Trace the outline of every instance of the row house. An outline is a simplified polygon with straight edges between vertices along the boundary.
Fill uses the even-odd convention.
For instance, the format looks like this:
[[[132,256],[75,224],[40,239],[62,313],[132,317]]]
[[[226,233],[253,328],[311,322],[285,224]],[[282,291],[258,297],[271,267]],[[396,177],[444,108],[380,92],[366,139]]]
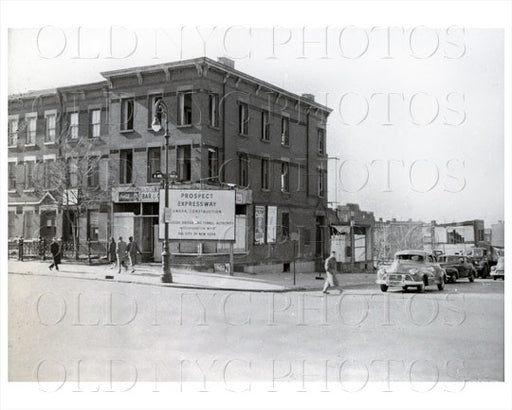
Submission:
[[[170,136],[169,166],[173,189],[236,189],[236,262],[247,271],[289,270],[293,251],[290,237],[298,238],[298,269],[312,269],[328,251],[327,200],[326,196],[327,176],[326,124],[330,109],[316,102],[311,94],[297,95],[236,70],[233,61],[226,59],[213,60],[205,57],[171,63],[103,72],[103,82],[9,96],[9,238],[60,237],[65,241],[81,244],[87,240],[105,242],[112,236],[135,236],[146,260],[160,260],[162,240],[159,234],[160,176],[165,167],[164,137],[151,129],[154,105],[160,98],[167,104]],[[175,258],[203,255],[225,256],[229,246],[223,241],[201,241],[171,240],[170,247]]]

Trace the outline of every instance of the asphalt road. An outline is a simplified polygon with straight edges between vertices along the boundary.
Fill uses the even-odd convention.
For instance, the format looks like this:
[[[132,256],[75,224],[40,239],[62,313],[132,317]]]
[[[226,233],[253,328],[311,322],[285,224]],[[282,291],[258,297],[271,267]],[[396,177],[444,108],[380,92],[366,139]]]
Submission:
[[[502,381],[504,377],[504,300],[502,281],[480,280],[447,285],[445,291],[428,290],[423,294],[398,291],[380,292],[376,285],[353,286],[339,295],[334,292],[326,296],[317,291],[278,293],[263,293],[181,289],[121,283],[13,274],[9,274],[9,352],[8,381],[104,382],[110,380],[132,382],[199,382],[199,389],[207,390],[212,382],[221,382],[228,390],[247,389],[252,382],[264,383],[271,390],[285,389],[292,382],[299,383],[305,389],[356,390],[368,381],[403,382],[426,389],[448,382],[481,381]],[[179,383],[182,389],[188,388],[186,383]]]

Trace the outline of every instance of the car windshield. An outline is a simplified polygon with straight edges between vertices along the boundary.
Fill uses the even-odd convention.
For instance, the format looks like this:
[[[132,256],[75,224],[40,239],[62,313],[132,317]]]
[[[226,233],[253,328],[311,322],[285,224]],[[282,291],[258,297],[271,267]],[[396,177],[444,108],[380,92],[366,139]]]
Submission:
[[[441,256],[437,259],[439,259],[439,262],[446,263],[459,263],[461,258],[460,256]]]
[[[396,259],[402,261],[406,260],[409,261],[421,262],[425,260],[424,259],[423,255],[409,254],[398,254],[400,255],[396,255]]]
[[[483,255],[484,250],[482,249],[473,249],[469,251],[468,250],[468,255],[475,257],[482,257]]]

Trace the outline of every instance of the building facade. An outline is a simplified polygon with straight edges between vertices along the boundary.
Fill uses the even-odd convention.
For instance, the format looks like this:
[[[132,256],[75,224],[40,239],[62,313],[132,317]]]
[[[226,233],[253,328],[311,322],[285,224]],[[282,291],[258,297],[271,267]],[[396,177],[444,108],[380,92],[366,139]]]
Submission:
[[[160,99],[167,105],[170,134],[169,170],[173,176],[173,189],[236,189],[236,216],[235,263],[247,271],[280,271],[289,269],[293,252],[292,233],[297,240],[298,270],[309,270],[328,253],[327,191],[326,121],[331,110],[317,103],[311,94],[299,96],[236,70],[232,61],[200,58],[172,63],[105,72],[103,82],[9,96],[9,238],[62,237],[63,241],[75,243],[79,252],[86,240],[105,243],[112,236],[135,236],[146,260],[159,260],[162,242],[159,235],[160,175],[165,168],[164,137],[151,129],[155,103]],[[225,260],[229,247],[226,241],[171,240],[170,245],[175,261]]]

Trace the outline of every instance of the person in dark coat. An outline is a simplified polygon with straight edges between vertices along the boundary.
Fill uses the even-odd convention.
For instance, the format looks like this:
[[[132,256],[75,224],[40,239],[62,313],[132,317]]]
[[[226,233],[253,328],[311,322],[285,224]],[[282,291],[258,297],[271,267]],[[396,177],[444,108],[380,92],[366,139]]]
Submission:
[[[128,267],[126,263],[127,253],[127,246],[126,242],[124,242],[122,237],[120,236],[118,241],[117,243],[116,252],[118,264],[118,273],[121,273],[121,266],[125,267],[125,271],[128,271]]]
[[[129,242],[127,246],[127,251],[129,260],[131,267],[131,272],[134,273],[135,271],[134,267],[136,263],[137,259],[137,254],[141,254],[141,252],[138,246],[137,242],[134,241],[132,236],[129,237]]]
[[[112,262],[111,269],[116,266],[117,260],[116,248],[117,246],[114,237],[111,237],[111,240],[108,245],[108,254],[109,262]]]
[[[50,251],[52,255],[53,261],[51,265],[49,265],[49,269],[52,270],[54,266],[57,271],[58,269],[59,271],[58,266],[61,262],[61,248],[56,238],[53,238],[52,242],[50,245]]]

